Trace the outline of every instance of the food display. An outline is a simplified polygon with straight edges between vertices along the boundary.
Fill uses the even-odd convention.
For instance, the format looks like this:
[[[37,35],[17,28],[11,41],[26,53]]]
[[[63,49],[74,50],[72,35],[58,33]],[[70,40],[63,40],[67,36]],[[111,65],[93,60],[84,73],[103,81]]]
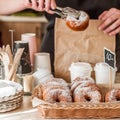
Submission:
[[[64,102],[62,103],[71,102],[80,102],[97,103],[110,102],[119,101],[120,97],[120,89],[114,89],[108,90],[105,94],[104,96],[101,91],[101,90],[97,84],[96,84],[94,79],[90,77],[86,76],[82,77],[77,77],[74,81],[73,79],[72,83],[68,83],[64,80],[60,78],[51,78],[49,79],[45,82],[36,86],[33,91],[32,96],[32,98],[37,97],[37,98],[45,101],[49,103],[57,103]]]
[[[81,73],[79,76],[74,79],[69,83],[67,83],[64,79],[60,78],[53,77],[46,80],[40,84],[35,87],[32,94],[32,101],[33,107],[37,107],[41,114],[43,118],[109,118],[120,117],[120,102],[119,104],[120,96],[120,90],[119,88],[109,88],[107,89],[103,87],[100,87],[96,82],[90,74],[90,76],[84,75],[82,77]],[[105,91],[102,89],[106,89]],[[107,85],[110,87],[109,84]]]
[[[67,16],[66,21],[66,25],[70,28],[75,31],[82,31],[86,29],[88,27],[89,23],[89,17],[87,13],[83,11],[80,11],[79,15],[80,14],[78,18],[76,18],[72,16]]]

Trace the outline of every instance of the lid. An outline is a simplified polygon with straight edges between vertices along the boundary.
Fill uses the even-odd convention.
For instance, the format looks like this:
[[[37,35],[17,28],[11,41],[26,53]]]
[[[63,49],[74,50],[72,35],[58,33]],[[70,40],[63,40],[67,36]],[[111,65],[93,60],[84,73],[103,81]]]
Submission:
[[[69,69],[70,71],[73,70],[83,70],[81,71],[85,70],[89,70],[92,71],[92,68],[90,64],[85,62],[75,62],[77,63],[72,63]]]

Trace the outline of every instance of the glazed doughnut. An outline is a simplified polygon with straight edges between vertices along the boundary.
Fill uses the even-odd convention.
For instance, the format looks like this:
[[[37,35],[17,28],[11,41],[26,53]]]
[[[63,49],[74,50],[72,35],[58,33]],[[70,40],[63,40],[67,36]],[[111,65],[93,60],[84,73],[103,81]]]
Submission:
[[[84,30],[88,27],[89,23],[89,16],[86,12],[82,11],[80,11],[80,14],[79,18],[76,18],[72,16],[67,16],[66,21],[66,25],[70,28],[75,31],[83,31]]]
[[[105,100],[105,102],[111,102],[120,101],[120,89],[114,89],[110,90],[110,91],[106,93]]]

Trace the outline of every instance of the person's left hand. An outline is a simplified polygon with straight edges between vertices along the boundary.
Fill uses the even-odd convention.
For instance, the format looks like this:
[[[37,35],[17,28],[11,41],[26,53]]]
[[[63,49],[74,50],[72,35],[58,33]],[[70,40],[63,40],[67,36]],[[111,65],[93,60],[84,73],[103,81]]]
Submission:
[[[99,17],[100,20],[102,21],[98,28],[98,29],[103,31],[103,32],[108,34],[109,35],[115,35],[119,33],[120,31],[120,10],[115,8],[112,8],[107,11],[104,11]]]

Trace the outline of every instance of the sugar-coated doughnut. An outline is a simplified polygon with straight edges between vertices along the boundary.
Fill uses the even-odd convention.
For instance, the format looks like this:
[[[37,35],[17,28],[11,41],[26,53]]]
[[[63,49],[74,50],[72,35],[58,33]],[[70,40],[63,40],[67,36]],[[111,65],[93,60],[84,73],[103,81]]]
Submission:
[[[113,89],[107,92],[105,98],[105,102],[111,102],[120,101],[120,89]]]
[[[72,102],[72,96],[70,88],[67,82],[64,80],[60,78],[50,78],[52,79],[48,80],[42,84],[37,86],[38,87],[34,88],[33,93],[33,97],[37,97],[41,99],[51,103],[60,102]]]
[[[62,88],[61,88],[57,87],[59,88],[56,88],[52,89],[54,88],[50,89],[46,89],[43,93],[43,100],[47,101],[51,103],[60,102],[72,102],[72,99],[70,90]]]
[[[77,78],[74,80],[73,81],[72,86],[71,84],[71,89],[73,96],[73,101],[76,102],[90,102],[97,103],[101,102],[102,98],[102,96],[100,90],[96,84],[95,84],[93,79],[89,77],[80,77],[82,78]]]
[[[40,99],[42,99],[42,87],[43,86],[39,85],[37,86],[36,86],[32,92],[32,98],[36,97]]]
[[[78,77],[74,80],[73,81],[71,84],[71,91],[74,91],[75,88],[80,85],[81,87],[84,86],[85,86],[91,83],[95,83],[95,82],[92,78],[87,76],[82,76],[84,77]]]
[[[88,102],[97,103],[101,102],[101,98],[102,99],[100,91],[95,87],[94,86],[90,86],[84,87],[78,86],[75,90],[73,94],[74,103],[75,102]]]
[[[79,18],[74,18],[76,17],[70,16],[68,15],[66,19],[66,25],[70,28],[75,31],[82,31],[86,29],[88,27],[89,23],[89,16],[86,12],[82,11],[80,11],[80,15]]]

